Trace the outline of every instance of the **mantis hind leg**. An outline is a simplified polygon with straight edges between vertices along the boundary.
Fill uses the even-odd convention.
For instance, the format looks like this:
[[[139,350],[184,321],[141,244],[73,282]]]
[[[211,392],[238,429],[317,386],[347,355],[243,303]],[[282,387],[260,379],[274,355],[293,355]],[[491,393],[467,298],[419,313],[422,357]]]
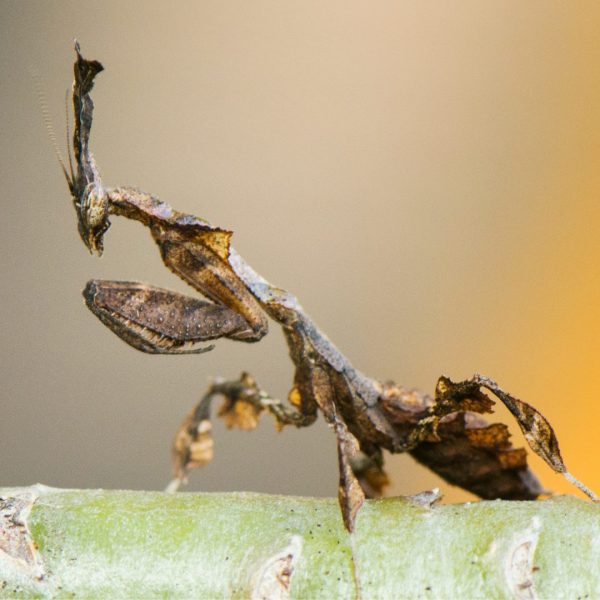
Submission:
[[[212,425],[210,418],[212,401],[219,397],[223,398],[223,403],[219,409],[218,414],[224,421],[228,428],[253,429],[257,426],[260,415],[264,411],[270,412],[276,420],[276,426],[280,429],[287,425],[298,427],[307,427],[316,421],[316,411],[304,413],[272,397],[258,386],[255,380],[250,374],[243,372],[238,380],[215,380],[195,408],[187,415],[177,431],[173,442],[172,453],[173,478],[166,491],[176,491],[182,483],[186,483],[189,472],[210,462],[213,457]]]

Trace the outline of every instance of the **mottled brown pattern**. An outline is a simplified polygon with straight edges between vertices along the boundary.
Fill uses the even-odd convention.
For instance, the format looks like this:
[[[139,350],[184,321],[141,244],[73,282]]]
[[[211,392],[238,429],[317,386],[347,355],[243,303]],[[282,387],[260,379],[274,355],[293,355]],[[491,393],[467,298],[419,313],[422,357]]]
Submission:
[[[194,344],[223,337],[246,342],[257,342],[268,332],[268,317],[282,328],[296,372],[288,405],[264,393],[251,376],[243,372],[239,380],[215,382],[179,429],[173,446],[174,488],[186,479],[188,472],[212,459],[210,405],[215,397],[225,398],[219,414],[230,427],[253,428],[264,410],[273,414],[279,427],[312,425],[319,410],[336,435],[339,465],[339,499],[346,528],[351,531],[366,494],[379,495],[387,482],[381,451],[406,452],[447,480],[485,498],[535,499],[543,490],[527,466],[525,450],[512,448],[505,425],[489,425],[475,413],[492,413],[495,400],[484,392],[489,391],[513,413],[531,447],[554,469],[573,481],[561,458],[555,434],[546,419],[531,406],[504,392],[493,381],[479,375],[458,384],[443,376],[437,382],[434,397],[390,383],[383,384],[358,372],[308,316],[293,295],[269,283],[252,269],[230,245],[231,232],[214,226],[200,218],[178,212],[152,195],[130,187],[104,188],[88,147],[93,107],[90,94],[95,76],[103,69],[99,62],[84,60],[76,46],[74,97],[75,115],[74,151],[77,170],[66,175],[78,217],[79,232],[89,250],[100,255],[111,215],[137,220],[149,229],[166,266],[211,302],[203,301],[140,283],[91,280],[84,291],[87,305],[99,319],[128,344],[145,352],[166,354],[208,351]],[[593,493],[575,480],[576,484],[593,498]]]

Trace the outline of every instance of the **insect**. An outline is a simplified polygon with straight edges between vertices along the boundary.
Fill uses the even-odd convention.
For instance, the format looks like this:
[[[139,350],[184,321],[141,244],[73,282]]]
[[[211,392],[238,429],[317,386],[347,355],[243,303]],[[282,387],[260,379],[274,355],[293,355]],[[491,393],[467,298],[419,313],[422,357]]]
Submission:
[[[273,415],[278,426],[311,426],[320,412],[336,436],[339,467],[339,500],[345,527],[352,532],[357,514],[366,496],[378,496],[388,480],[383,467],[383,449],[393,453],[406,452],[448,481],[484,498],[535,499],[544,491],[527,465],[526,450],[512,447],[506,425],[488,423],[479,415],[491,412],[495,399],[503,403],[517,420],[531,449],[593,499],[597,496],[568,472],[559,451],[557,438],[547,420],[532,406],[504,392],[496,383],[480,374],[460,383],[441,376],[432,395],[390,383],[381,383],[359,372],[310,319],[292,294],[269,283],[249,266],[230,244],[232,233],[195,216],[181,213],[153,196],[132,187],[104,188],[89,147],[94,105],[90,96],[96,75],[104,69],[100,62],[83,59],[77,43],[73,95],[75,122],[73,138],[75,169],[69,156],[69,171],[63,166],[76,211],[80,236],[91,253],[102,254],[104,237],[112,215],[136,220],[150,231],[165,265],[207,299],[203,300],[140,283],[97,280],[89,281],[83,293],[88,308],[112,331],[135,349],[152,354],[204,353],[214,347],[205,343],[221,338],[257,343],[267,333],[270,320],[282,328],[295,369],[294,381],[286,403],[271,397],[247,372],[234,381],[216,381],[185,420],[175,438],[173,449],[174,478],[171,489],[185,481],[190,470],[212,460],[210,412],[212,401],[218,397],[225,399],[219,413],[230,427],[253,428],[264,411]]]

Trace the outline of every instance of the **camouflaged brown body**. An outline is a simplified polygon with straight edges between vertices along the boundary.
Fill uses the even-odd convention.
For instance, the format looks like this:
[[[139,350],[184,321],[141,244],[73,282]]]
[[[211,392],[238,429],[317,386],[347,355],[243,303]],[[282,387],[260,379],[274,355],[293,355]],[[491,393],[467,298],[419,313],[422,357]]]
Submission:
[[[103,69],[99,62],[84,60],[76,46],[74,97],[75,121],[74,145],[77,173],[66,174],[78,217],[79,233],[90,250],[100,254],[110,214],[137,220],[149,229],[166,266],[208,299],[210,303],[139,283],[92,280],[84,292],[88,307],[122,339],[138,350],[155,353],[204,352],[210,348],[196,348],[194,344],[223,337],[246,342],[257,342],[268,332],[268,317],[282,327],[295,368],[294,383],[286,403],[270,397],[247,372],[237,380],[213,383],[196,408],[187,416],[177,434],[172,452],[176,482],[185,480],[190,469],[200,466],[212,458],[210,405],[217,396],[225,399],[219,413],[229,427],[254,428],[263,410],[272,413],[278,426],[292,425],[302,427],[312,424],[320,411],[336,435],[339,467],[339,498],[346,527],[352,531],[355,517],[366,495],[378,495],[387,482],[382,451],[406,452],[450,482],[485,498],[535,499],[543,490],[527,466],[525,450],[512,448],[505,425],[489,425],[475,413],[491,412],[495,401],[481,390],[487,390],[508,407],[517,420],[530,446],[555,470],[564,473],[593,498],[594,494],[566,472],[553,430],[539,411],[501,390],[493,381],[479,375],[458,384],[444,377],[439,379],[434,396],[388,383],[384,385],[360,373],[306,315],[295,296],[269,283],[251,268],[230,244],[231,232],[213,226],[203,219],[176,211],[155,197],[131,187],[104,189],[88,147],[93,105],[89,96],[95,76]]]

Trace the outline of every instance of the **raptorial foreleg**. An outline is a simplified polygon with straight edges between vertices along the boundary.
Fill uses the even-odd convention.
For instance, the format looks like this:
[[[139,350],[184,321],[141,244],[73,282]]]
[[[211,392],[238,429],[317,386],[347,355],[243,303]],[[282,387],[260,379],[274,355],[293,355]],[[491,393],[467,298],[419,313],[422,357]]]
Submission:
[[[141,351],[154,354],[174,354],[201,353],[211,350],[213,346],[197,348],[196,344],[220,338],[227,338],[239,341],[248,341],[248,324],[242,315],[226,306],[191,297],[172,291],[140,283],[99,280],[92,280],[87,283],[83,293],[87,306],[104,324],[129,345]]]

